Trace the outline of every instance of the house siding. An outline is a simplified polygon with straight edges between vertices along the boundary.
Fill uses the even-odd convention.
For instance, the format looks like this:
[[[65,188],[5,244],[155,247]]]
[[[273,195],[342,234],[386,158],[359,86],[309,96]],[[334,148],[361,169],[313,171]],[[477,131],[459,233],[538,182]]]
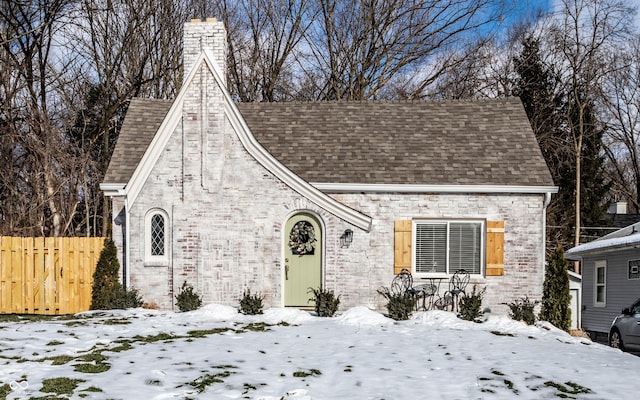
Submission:
[[[594,333],[607,334],[614,318],[620,313],[622,309],[629,306],[640,297],[640,280],[628,280],[628,261],[640,259],[640,250],[636,249],[625,250],[605,253],[598,255],[589,255],[584,257],[582,263],[582,302],[583,306],[582,317],[582,329]],[[594,305],[595,293],[595,266],[598,261],[606,261],[606,306],[598,307]]]

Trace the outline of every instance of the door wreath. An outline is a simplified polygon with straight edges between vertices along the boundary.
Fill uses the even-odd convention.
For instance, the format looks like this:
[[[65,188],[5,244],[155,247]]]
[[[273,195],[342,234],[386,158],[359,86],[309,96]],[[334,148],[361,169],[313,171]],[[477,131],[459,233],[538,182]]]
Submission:
[[[292,254],[301,256],[309,254],[309,255],[313,255],[315,250],[317,240],[316,239],[315,231],[313,225],[306,221],[298,221],[292,228],[289,238],[289,242],[288,244],[292,252]]]

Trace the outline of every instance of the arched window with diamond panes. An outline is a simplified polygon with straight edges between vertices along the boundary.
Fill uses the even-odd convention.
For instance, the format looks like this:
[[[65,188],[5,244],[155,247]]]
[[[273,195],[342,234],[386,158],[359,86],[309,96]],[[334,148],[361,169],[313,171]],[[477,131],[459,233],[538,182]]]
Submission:
[[[161,266],[168,265],[168,225],[169,223],[168,216],[164,210],[158,209],[153,209],[148,212],[145,219],[145,265],[156,266]]]
[[[151,241],[150,245],[151,249],[151,256],[164,256],[165,252],[165,219],[161,214],[157,213],[152,216],[151,221],[151,238],[150,236]]]

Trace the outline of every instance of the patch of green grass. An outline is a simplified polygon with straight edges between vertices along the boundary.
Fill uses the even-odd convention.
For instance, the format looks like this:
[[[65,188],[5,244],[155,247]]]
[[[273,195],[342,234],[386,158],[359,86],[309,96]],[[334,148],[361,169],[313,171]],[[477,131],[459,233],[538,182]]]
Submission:
[[[215,329],[200,330],[196,330],[188,331],[187,334],[188,336],[196,338],[201,338],[214,334],[221,334],[227,332],[231,330],[230,328],[213,328]]]
[[[67,355],[60,355],[56,356],[48,357],[42,360],[50,360],[52,361],[52,365],[63,365],[75,359],[75,357]]]
[[[242,394],[244,395],[249,393],[249,391],[253,390],[257,390],[257,387],[251,384],[245,383],[243,385],[243,390]]]
[[[505,379],[504,378],[503,382],[508,389],[514,392],[515,395],[519,394],[519,392],[515,387],[514,383],[512,381]]]
[[[130,323],[132,322],[125,318],[121,318],[117,319],[110,319],[102,321],[103,324],[106,325],[123,325],[132,324]]]
[[[268,328],[272,325],[262,322],[258,322],[256,323],[252,323],[248,324],[242,328],[243,329],[239,331],[239,333],[243,331],[250,331],[263,332],[271,330]]]
[[[88,324],[87,321],[72,321],[65,323],[65,326],[69,327],[80,326],[84,326]]]
[[[497,331],[493,330],[495,331],[491,331],[492,334],[499,336],[504,336],[513,337],[516,335],[509,333],[508,333]]]
[[[206,374],[201,376],[197,378],[193,381],[189,383],[199,394],[205,391],[207,387],[212,385],[216,383],[224,383],[224,380],[221,378],[225,378],[231,375],[232,373],[228,371],[224,371],[224,372],[216,374]]]
[[[67,394],[71,395],[77,387],[79,383],[85,382],[84,380],[78,379],[73,379],[65,377],[61,377],[59,378],[43,379],[42,384],[42,388],[39,390],[44,393],[54,393],[58,395]]]
[[[166,333],[161,333],[154,335],[145,336],[137,335],[133,337],[134,340],[139,342],[146,343],[152,343],[160,341],[165,341],[172,340],[180,338],[180,337]]]
[[[103,392],[103,390],[99,388],[94,386],[90,386],[90,387],[80,390],[83,392]]]
[[[109,370],[111,366],[107,363],[98,363],[94,364],[90,363],[82,363],[78,364],[74,364],[74,371],[84,373],[89,373],[93,374],[105,372]]]
[[[20,317],[16,314],[3,314],[1,315],[0,316],[0,322],[18,322],[20,321]]]
[[[54,340],[46,344],[48,346],[55,346],[64,344],[64,342],[56,340]]]
[[[129,350],[133,348],[129,340],[120,340],[116,342],[120,344],[119,345],[109,349],[106,349],[106,351],[113,352],[120,352]]]
[[[588,394],[593,392],[590,389],[573,382],[566,382],[563,384],[551,381],[545,381],[544,386],[548,387],[552,387],[558,390],[561,393],[555,394],[559,397],[566,398],[570,397],[567,395]]]
[[[8,384],[4,384],[0,386],[0,399],[4,400],[9,394],[12,391],[10,385]]]
[[[297,371],[293,373],[293,377],[303,378],[305,377],[318,375],[322,375],[321,371],[320,371],[316,369],[311,369],[308,371]]]

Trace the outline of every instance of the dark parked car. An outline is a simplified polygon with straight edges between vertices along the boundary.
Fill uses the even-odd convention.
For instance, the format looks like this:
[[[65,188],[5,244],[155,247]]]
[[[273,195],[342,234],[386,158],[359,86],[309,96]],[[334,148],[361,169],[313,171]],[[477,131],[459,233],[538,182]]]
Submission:
[[[609,334],[609,344],[611,347],[618,348],[624,351],[640,351],[640,298],[630,307],[622,310],[622,314],[616,317],[613,322]]]

